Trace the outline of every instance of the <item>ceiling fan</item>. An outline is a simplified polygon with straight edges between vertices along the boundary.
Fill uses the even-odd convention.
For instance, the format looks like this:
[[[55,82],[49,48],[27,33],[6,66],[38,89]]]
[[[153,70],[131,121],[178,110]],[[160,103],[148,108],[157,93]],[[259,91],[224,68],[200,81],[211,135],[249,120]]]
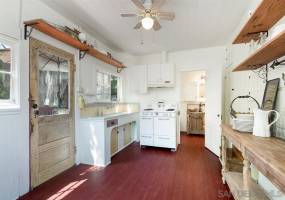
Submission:
[[[142,27],[147,30],[149,30],[152,28],[156,31],[160,30],[161,28],[161,24],[160,26],[159,20],[167,20],[171,21],[174,20],[175,16],[175,12],[165,12],[159,11],[160,7],[165,3],[165,0],[144,0],[143,4],[141,0],[132,0],[132,1],[139,10],[139,13],[135,14],[121,14],[122,17],[139,17],[140,19],[138,23],[134,28],[135,29],[139,29]]]

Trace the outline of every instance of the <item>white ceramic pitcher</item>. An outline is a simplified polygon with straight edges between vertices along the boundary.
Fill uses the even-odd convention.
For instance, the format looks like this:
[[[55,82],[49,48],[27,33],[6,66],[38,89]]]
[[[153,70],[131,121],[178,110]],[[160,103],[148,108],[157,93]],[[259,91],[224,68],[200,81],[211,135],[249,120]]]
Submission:
[[[259,109],[255,111],[254,112],[254,120],[253,135],[261,137],[270,137],[270,128],[273,124],[277,122],[279,118],[279,114],[277,111],[273,110],[266,111]],[[269,125],[269,117],[271,112],[275,112],[276,113],[274,121],[272,121]]]

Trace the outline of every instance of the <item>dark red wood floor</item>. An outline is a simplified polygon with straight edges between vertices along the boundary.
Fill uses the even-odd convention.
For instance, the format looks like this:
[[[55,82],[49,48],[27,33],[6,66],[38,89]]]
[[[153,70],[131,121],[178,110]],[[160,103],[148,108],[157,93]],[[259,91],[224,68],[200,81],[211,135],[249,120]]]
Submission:
[[[182,143],[179,147],[177,152],[173,153],[166,149],[152,148],[140,149],[139,144],[135,143],[131,145],[112,158],[112,164],[105,168],[98,168],[87,165],[80,165],[72,168],[38,187],[31,192],[19,199],[22,200],[39,200],[43,199],[56,200],[64,199],[73,200],[102,200],[169,200],[232,200],[226,186],[222,184],[221,175],[221,166],[218,158],[209,151],[204,148],[204,138],[200,136],[182,136]]]

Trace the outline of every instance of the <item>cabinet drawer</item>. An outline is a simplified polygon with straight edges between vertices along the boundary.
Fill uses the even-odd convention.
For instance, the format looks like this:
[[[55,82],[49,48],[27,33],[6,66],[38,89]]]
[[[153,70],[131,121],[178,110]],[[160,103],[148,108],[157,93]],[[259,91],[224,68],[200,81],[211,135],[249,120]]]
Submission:
[[[154,146],[160,147],[171,148],[176,148],[176,141],[174,137],[169,137],[159,136],[155,136],[154,139]]]
[[[141,135],[140,138],[140,145],[145,145],[152,146],[153,144],[153,136],[147,135]]]

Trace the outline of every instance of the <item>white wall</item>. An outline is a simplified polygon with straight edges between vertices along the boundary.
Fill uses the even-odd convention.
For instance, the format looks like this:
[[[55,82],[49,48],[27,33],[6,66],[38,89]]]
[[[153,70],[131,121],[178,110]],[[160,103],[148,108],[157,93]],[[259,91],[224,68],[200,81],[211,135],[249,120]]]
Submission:
[[[33,19],[42,18],[50,22],[62,25],[78,28],[78,26],[69,21],[56,12],[37,0],[10,0],[8,1],[0,1],[1,12],[0,13],[0,36],[7,36],[16,41],[20,47],[20,63],[19,67],[20,71],[20,110],[12,113],[4,113],[0,111],[0,125],[1,129],[0,136],[0,145],[1,149],[0,154],[0,200],[10,200],[15,199],[29,190],[29,109],[28,105],[29,83],[29,68],[28,41],[23,40],[23,21]],[[86,67],[90,68],[94,67],[103,69],[116,74],[116,70],[112,67],[104,64],[94,58],[88,57],[79,62],[78,55],[78,50],[66,45],[39,32],[33,31],[32,36],[68,52],[74,54],[77,68],[76,73],[76,87],[78,90],[79,82],[78,80],[80,68]],[[114,52],[103,44],[96,40],[98,47],[110,51],[116,57],[117,57],[127,64],[134,64],[135,60],[133,57],[122,53]],[[80,130],[78,130],[79,111],[76,102],[75,116],[76,120],[76,144],[80,137]],[[88,34],[88,41],[94,41],[95,39]],[[80,157],[76,156],[78,164]]]

